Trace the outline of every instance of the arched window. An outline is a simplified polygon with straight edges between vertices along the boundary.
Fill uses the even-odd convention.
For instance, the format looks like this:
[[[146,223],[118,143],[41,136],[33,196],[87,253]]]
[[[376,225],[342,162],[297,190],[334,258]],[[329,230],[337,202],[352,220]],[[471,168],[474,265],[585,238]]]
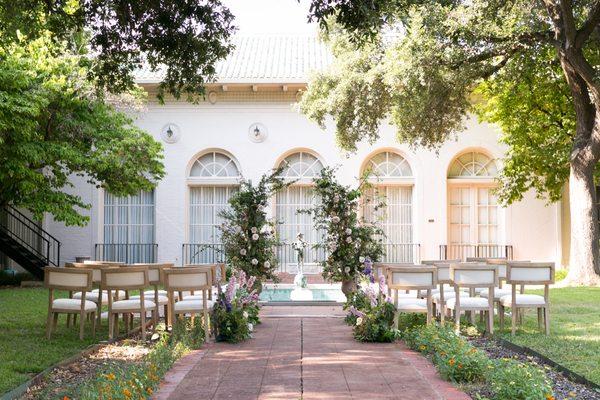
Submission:
[[[283,266],[296,265],[295,252],[291,249],[291,245],[296,239],[297,233],[303,233],[305,239],[309,245],[306,250],[305,261],[310,269],[310,264],[315,264],[323,259],[323,255],[314,250],[312,246],[321,240],[321,236],[314,227],[313,216],[297,211],[311,208],[317,200],[314,195],[312,187],[312,179],[320,174],[323,164],[319,158],[309,152],[299,151],[288,156],[279,163],[278,168],[282,168],[281,175],[287,179],[295,180],[294,184],[280,191],[276,195],[275,215],[277,221],[282,222],[277,225],[278,236],[286,245],[280,249],[279,259]]]
[[[322,162],[314,155],[307,152],[299,151],[301,152],[294,153],[288,156],[282,161],[278,167],[283,169],[281,175],[286,178],[297,180],[311,180],[315,177],[318,176],[323,166]]]
[[[462,154],[453,161],[449,169],[448,176],[450,178],[492,178],[496,176],[498,171],[496,163],[494,160],[485,154],[473,151]]]
[[[498,173],[498,167],[494,159],[482,152],[470,151],[460,155],[452,161],[448,170],[448,208],[449,214],[448,231],[449,242],[447,258],[464,258],[473,256],[492,257],[502,256],[502,246],[499,245],[501,222],[499,217],[500,209],[494,190],[496,185],[494,179]]]
[[[200,156],[194,161],[190,170],[188,179],[189,191],[189,244],[186,251],[186,261],[190,263],[212,263],[220,261],[220,232],[218,228],[223,221],[219,214],[227,208],[230,197],[237,191],[241,177],[237,162],[230,156],[222,152],[212,151]]]
[[[364,169],[371,174],[370,180],[373,186],[367,190],[363,211],[365,220],[378,224],[383,230],[385,234],[384,240],[386,253],[384,262],[416,262],[417,247],[414,243],[413,230],[413,197],[412,170],[407,160],[400,154],[388,151],[384,151],[376,154],[367,161]],[[379,199],[385,201],[385,207],[376,209],[375,205],[379,203]]]

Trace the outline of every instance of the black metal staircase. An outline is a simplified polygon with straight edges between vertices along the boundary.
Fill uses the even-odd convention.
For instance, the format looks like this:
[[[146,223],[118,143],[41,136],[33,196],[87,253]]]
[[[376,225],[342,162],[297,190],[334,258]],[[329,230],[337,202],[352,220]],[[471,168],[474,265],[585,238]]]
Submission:
[[[13,207],[7,206],[0,211],[0,251],[17,263],[34,276],[42,280],[44,275],[43,268],[46,266],[60,266],[60,249],[61,243],[49,233],[41,228],[38,223],[29,218],[21,212]]]

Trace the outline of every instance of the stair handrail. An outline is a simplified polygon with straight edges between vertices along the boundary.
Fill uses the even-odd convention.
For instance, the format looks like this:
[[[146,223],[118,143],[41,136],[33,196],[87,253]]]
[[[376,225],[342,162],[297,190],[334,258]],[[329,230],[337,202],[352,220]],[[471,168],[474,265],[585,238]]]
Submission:
[[[36,255],[43,259],[48,265],[60,266],[60,252],[61,242],[55,237],[40,226],[34,221],[12,206],[8,205],[3,207],[4,212],[10,217],[17,221],[25,228],[44,243],[45,253],[36,248],[10,229],[8,221],[4,221],[0,218],[0,228],[7,232],[9,236],[18,242]]]

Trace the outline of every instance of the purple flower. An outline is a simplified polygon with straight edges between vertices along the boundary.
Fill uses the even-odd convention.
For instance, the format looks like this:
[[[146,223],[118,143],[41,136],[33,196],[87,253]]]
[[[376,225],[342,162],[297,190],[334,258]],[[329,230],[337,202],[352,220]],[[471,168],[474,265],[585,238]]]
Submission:
[[[387,296],[388,291],[388,287],[386,283],[385,276],[381,275],[379,278],[379,289],[380,293],[384,296]]]
[[[240,270],[238,274],[239,286],[243,288],[246,283],[246,273],[242,270]]]
[[[236,280],[235,276],[231,276],[231,277],[228,283],[226,291],[225,296],[227,302],[230,303],[233,301],[235,294],[236,290],[235,285],[236,287]]]
[[[377,295],[373,289],[369,284],[364,290],[365,294],[370,301],[371,306],[373,307],[377,306]]]
[[[254,276],[250,276],[247,281],[246,286],[248,289],[252,289],[255,283],[256,277]]]
[[[365,316],[365,314],[357,309],[353,306],[350,306],[349,311],[351,314],[357,317],[361,317],[361,318]]]

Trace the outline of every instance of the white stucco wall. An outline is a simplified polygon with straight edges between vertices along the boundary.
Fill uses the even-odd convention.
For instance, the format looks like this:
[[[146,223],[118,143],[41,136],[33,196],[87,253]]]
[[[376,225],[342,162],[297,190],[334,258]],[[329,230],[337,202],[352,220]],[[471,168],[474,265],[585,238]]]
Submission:
[[[160,140],[160,129],[168,123],[176,124],[181,130],[180,140],[173,144],[164,143],[166,175],[155,191],[156,217],[156,240],[159,246],[159,261],[180,263],[181,245],[188,241],[187,225],[188,193],[186,177],[188,167],[198,154],[208,149],[221,149],[233,155],[238,162],[245,178],[256,180],[293,149],[308,149],[318,154],[325,165],[340,165],[339,178],[343,183],[352,184],[360,173],[361,166],[370,154],[382,149],[393,149],[400,152],[410,163],[415,176],[413,208],[414,241],[421,244],[421,259],[437,259],[439,254],[438,246],[447,242],[447,191],[446,178],[448,165],[457,155],[467,149],[481,149],[500,159],[504,151],[497,141],[498,132],[494,127],[471,120],[465,132],[459,135],[458,141],[449,141],[437,153],[421,149],[412,149],[396,142],[393,127],[387,126],[381,128],[381,138],[373,145],[362,144],[356,153],[346,157],[335,145],[332,124],[326,133],[288,104],[247,103],[243,104],[207,103],[201,104],[173,103],[165,105],[150,104],[147,110],[137,118],[137,124]],[[505,220],[499,243],[515,245],[515,259],[557,260],[558,233],[556,205],[546,207],[545,203],[528,194],[523,202],[512,206],[499,214]],[[69,262],[79,255],[93,255],[93,244],[101,241],[102,193],[81,181],[76,181],[77,189],[84,199],[93,204],[91,224],[85,228],[66,228],[61,224],[47,220],[47,226],[63,243],[63,261]],[[248,138],[248,129],[255,121],[264,124],[268,130],[268,139],[262,143],[253,143]]]

